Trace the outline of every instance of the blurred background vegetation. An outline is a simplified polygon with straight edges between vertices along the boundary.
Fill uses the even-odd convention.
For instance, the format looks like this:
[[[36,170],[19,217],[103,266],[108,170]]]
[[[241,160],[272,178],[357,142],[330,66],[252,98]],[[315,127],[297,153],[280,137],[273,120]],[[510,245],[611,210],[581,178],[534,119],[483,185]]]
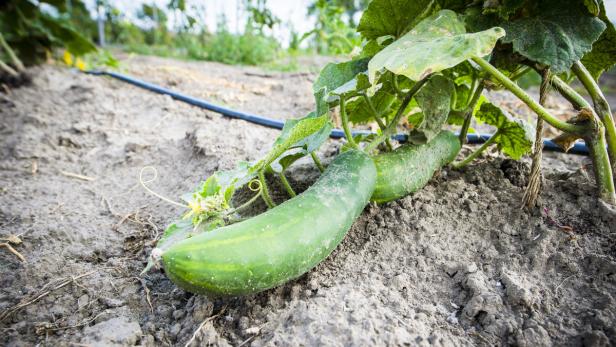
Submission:
[[[286,71],[306,70],[304,56],[333,56],[348,55],[359,49],[361,41],[355,30],[362,12],[371,0],[134,0],[129,2],[117,0],[0,0],[0,80],[5,75],[18,76],[24,65],[33,64],[61,55],[67,64],[81,68],[90,68],[102,65],[119,67],[113,56],[121,52],[168,57],[179,59],[213,61],[229,64],[258,65],[271,69]],[[526,87],[537,84],[540,77],[528,73],[520,83]],[[616,2],[607,1],[608,13],[616,11]]]
[[[305,22],[299,21],[304,30],[300,33],[296,28],[298,23],[275,15],[268,0],[228,0],[235,8],[235,16],[241,16],[241,21],[236,18],[229,20],[229,13],[217,11],[215,23],[211,23],[211,13],[214,9],[216,1],[165,0],[148,0],[131,3],[132,11],[126,11],[127,2],[107,0],[10,0],[0,2],[0,31],[9,49],[0,49],[0,60],[7,65],[13,65],[10,49],[26,64],[36,63],[50,57],[56,47],[66,48],[65,61],[72,64],[79,62],[84,66],[83,57],[87,54],[96,51],[95,55],[90,54],[85,60],[89,63],[117,65],[110,52],[125,52],[195,60],[215,61],[230,64],[259,65],[282,70],[294,70],[298,69],[296,57],[307,55],[337,55],[348,54],[361,43],[355,29],[359,16],[370,0],[305,0],[301,2]],[[90,43],[96,43],[101,49],[97,49]],[[236,28],[228,28],[231,21]],[[282,31],[285,35],[273,35]]]

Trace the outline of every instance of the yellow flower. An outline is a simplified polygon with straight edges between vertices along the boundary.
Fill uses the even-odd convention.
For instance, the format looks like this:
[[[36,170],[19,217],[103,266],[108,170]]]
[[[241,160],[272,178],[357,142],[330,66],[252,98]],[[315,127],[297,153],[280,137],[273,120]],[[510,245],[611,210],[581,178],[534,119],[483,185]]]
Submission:
[[[86,69],[86,65],[84,61],[81,58],[77,57],[75,63],[75,65],[79,70],[84,71]]]
[[[63,59],[66,65],[71,66],[73,65],[73,58],[69,51],[65,50],[67,51],[64,51]]]

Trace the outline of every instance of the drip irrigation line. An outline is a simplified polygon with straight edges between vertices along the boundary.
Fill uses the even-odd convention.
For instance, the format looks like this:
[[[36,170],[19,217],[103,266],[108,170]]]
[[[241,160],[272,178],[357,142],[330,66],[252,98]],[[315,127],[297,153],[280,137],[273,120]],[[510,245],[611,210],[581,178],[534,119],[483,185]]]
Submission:
[[[147,90],[172,97],[172,98],[210,111],[215,112],[227,117],[239,119],[263,126],[276,129],[283,129],[284,125],[284,121],[279,120],[231,109],[211,103],[202,99],[197,98],[128,76],[120,73],[108,71],[96,70],[85,71],[88,74],[99,76],[108,76]],[[468,134],[467,139],[469,144],[480,144],[485,142],[492,136],[488,134]],[[576,142],[572,148],[566,153],[575,154],[588,154],[588,147],[583,143]],[[559,152],[564,152],[561,148],[552,141],[548,139],[543,139],[544,150]],[[336,139],[344,138],[345,136],[342,129],[332,129],[330,137]],[[406,143],[409,137],[405,134],[397,134],[392,136],[393,139],[401,143]],[[356,130],[351,132],[354,136],[375,134],[366,130]]]

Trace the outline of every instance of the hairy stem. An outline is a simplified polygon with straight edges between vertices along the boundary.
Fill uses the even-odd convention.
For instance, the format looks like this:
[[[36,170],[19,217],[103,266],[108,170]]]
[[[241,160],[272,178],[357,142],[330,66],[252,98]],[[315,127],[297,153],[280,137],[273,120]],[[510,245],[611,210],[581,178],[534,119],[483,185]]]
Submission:
[[[381,118],[381,117],[368,95],[364,93],[362,93],[362,95],[364,99],[372,113],[381,130],[385,130],[386,126],[386,125]],[[391,143],[389,138],[388,137],[385,141],[387,146],[390,151],[394,149]]]
[[[605,139],[607,143],[609,160],[610,160],[612,171],[616,171],[616,129],[609,105],[604,95],[592,76],[582,63],[578,61],[573,65],[572,70],[586,89],[593,100],[594,108],[598,116],[605,128]]]
[[[566,99],[571,103],[576,110],[581,110],[579,109],[586,108],[591,109],[591,107],[587,100],[585,99],[565,82],[556,75],[552,74],[550,79],[551,85]]]
[[[461,129],[459,137],[460,143],[463,144],[467,143],[467,135],[471,122],[473,116],[473,112],[482,94],[484,87],[483,83],[481,81],[475,90],[469,103],[466,109],[464,118],[464,122]]]
[[[473,57],[472,60],[482,67],[485,71],[489,73],[499,82],[533,110],[537,115],[556,128],[562,131],[581,134],[586,132],[588,128],[583,126],[572,124],[562,121],[550,114],[547,110],[534,100],[522,89],[514,82],[512,81],[495,67],[485,60],[479,57]]]
[[[5,40],[1,32],[0,33],[0,46],[5,50],[18,72],[22,72],[26,69],[25,68],[23,64],[16,55]]]
[[[281,181],[285,189],[291,198],[295,197],[297,195],[291,186],[284,173],[285,172],[280,172],[279,175]]]
[[[604,201],[613,205],[616,205],[616,199],[612,168],[610,164],[607,152],[604,133],[601,126],[597,133],[592,136],[585,139],[586,143],[589,148],[590,153],[593,160],[593,165],[596,181],[599,191],[600,198]]]
[[[462,161],[451,164],[454,168],[459,169],[465,166],[471,162],[487,149],[488,147],[494,143],[498,135],[498,131],[488,139],[484,144]]]
[[[322,163],[315,152],[314,151],[310,153],[311,157],[319,171],[322,173],[325,169]]]
[[[270,195],[268,187],[265,178],[264,170],[260,170],[258,174],[258,178],[261,185],[261,196],[268,207],[268,208],[272,208],[276,206]]]
[[[320,160],[316,153],[312,152],[310,152],[310,156],[314,162],[314,166],[315,164],[319,170],[322,174],[324,170],[325,172],[325,168],[321,162],[321,158]]]
[[[261,192],[259,190],[259,192],[249,199],[249,200],[237,207],[232,209],[225,213],[225,216],[227,216],[238,212],[243,210],[247,208],[251,205],[261,196]]]
[[[349,126],[348,116],[346,112],[345,98],[342,96],[340,96],[340,113],[342,124],[346,139],[351,147],[356,149],[360,147],[356,144],[354,140],[351,132]]]
[[[365,148],[365,152],[369,152],[377,147],[381,143],[393,135],[396,130],[397,125],[401,119],[404,114],[404,111],[414,96],[419,90],[428,80],[432,75],[428,75],[421,80],[415,83],[411,89],[407,93],[402,102],[396,114],[392,120],[387,126],[380,136],[378,137]]]

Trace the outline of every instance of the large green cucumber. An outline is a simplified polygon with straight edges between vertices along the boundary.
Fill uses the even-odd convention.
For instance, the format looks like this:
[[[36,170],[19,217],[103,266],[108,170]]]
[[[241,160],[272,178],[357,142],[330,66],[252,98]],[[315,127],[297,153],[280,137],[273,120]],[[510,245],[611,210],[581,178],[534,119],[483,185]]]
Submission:
[[[277,286],[302,275],[326,258],[338,245],[368,202],[373,192],[376,180],[376,169],[372,159],[363,152],[352,150],[339,155],[329,166],[316,183],[300,195],[248,220],[202,233],[174,244],[162,251],[162,262],[166,273],[173,282],[187,291],[216,296],[230,296],[251,294]]]
[[[420,145],[403,145],[391,152],[379,154],[373,158],[378,172],[377,181],[372,200],[378,203],[389,202],[407,195],[420,189],[427,184],[435,172],[443,166],[454,160],[461,147],[458,137],[449,131],[442,131],[428,143]]]

